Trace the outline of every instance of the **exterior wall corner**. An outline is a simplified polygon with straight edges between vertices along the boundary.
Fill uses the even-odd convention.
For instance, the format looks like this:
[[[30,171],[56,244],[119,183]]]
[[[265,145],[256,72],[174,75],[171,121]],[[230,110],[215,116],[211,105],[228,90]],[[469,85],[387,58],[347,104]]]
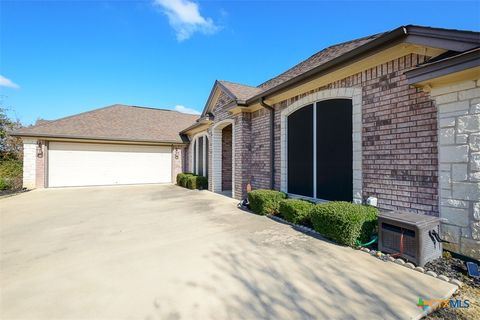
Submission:
[[[444,245],[445,248],[476,259],[480,259],[480,84],[478,80],[458,82],[432,89],[431,96],[435,99],[438,112],[439,186],[439,207],[440,217],[446,220],[441,226],[443,238],[451,242]]]
[[[36,186],[36,163],[37,143],[36,139],[27,138],[23,138],[23,187],[29,189],[34,189]]]

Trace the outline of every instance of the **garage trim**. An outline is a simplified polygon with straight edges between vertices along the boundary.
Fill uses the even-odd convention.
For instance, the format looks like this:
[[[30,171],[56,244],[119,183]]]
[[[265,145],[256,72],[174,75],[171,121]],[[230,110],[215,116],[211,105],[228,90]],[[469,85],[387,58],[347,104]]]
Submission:
[[[157,183],[170,183],[172,178],[172,146],[157,146],[122,144],[108,144],[69,142],[57,142],[49,142],[48,154],[46,158],[46,173],[49,187],[89,186],[96,185],[111,185]]]

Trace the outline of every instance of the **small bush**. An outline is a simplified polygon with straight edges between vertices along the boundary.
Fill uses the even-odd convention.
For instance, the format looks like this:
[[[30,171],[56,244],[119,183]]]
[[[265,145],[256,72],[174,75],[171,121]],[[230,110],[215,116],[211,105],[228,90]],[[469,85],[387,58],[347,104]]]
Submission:
[[[186,187],[187,182],[187,178],[190,176],[194,176],[193,175],[192,173],[178,173],[176,179],[177,185],[181,186]]]
[[[208,180],[206,177],[194,175],[191,175],[186,178],[186,187],[190,189],[201,189],[199,190],[207,189],[208,187]]]
[[[0,190],[5,190],[9,189],[14,190],[18,190],[22,188],[22,181],[23,169],[22,162],[17,160],[8,160],[0,162]]]
[[[178,173],[176,179],[177,185],[187,188],[192,189],[207,189],[208,187],[208,180],[207,178],[202,176],[198,176],[192,173]]]
[[[314,206],[314,204],[307,201],[296,199],[287,199],[281,201],[279,205],[279,211],[283,218],[292,223],[297,224],[310,225],[310,214]]]
[[[315,230],[326,237],[336,241],[341,244],[351,246],[355,246],[355,241],[358,240],[362,242],[368,241],[377,223],[378,210],[373,207],[366,206],[345,202],[330,202],[316,205],[313,209],[310,217]]]
[[[262,189],[258,189],[248,193],[248,200],[251,208],[254,213],[263,215],[268,214],[275,214],[279,212],[280,201],[286,198],[286,194],[279,191]]]

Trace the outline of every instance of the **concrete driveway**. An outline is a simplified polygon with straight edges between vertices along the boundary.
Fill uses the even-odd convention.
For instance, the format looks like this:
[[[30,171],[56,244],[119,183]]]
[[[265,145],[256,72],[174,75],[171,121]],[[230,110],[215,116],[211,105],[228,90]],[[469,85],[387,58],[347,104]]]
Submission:
[[[247,213],[237,209],[235,200],[205,191],[192,191],[169,185],[50,189],[39,190],[0,200],[1,273],[0,278],[0,319],[45,319],[262,319],[408,319],[417,317],[423,311],[416,306],[417,298],[438,299],[450,296],[455,286],[397,265],[380,261],[365,253],[313,238],[268,218]]]

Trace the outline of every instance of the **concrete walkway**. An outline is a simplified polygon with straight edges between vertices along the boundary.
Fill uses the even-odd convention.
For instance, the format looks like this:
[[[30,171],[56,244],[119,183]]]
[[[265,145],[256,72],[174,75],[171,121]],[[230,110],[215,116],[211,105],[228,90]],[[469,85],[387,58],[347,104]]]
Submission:
[[[0,200],[0,239],[1,243],[0,270],[0,319],[290,319],[408,319],[417,317],[423,311],[416,306],[417,298],[438,299],[450,296],[455,286],[397,265],[380,261],[365,253],[313,238],[268,218],[247,213],[236,208],[237,201],[205,191],[192,191],[169,185],[86,188],[71,188],[38,190]]]

